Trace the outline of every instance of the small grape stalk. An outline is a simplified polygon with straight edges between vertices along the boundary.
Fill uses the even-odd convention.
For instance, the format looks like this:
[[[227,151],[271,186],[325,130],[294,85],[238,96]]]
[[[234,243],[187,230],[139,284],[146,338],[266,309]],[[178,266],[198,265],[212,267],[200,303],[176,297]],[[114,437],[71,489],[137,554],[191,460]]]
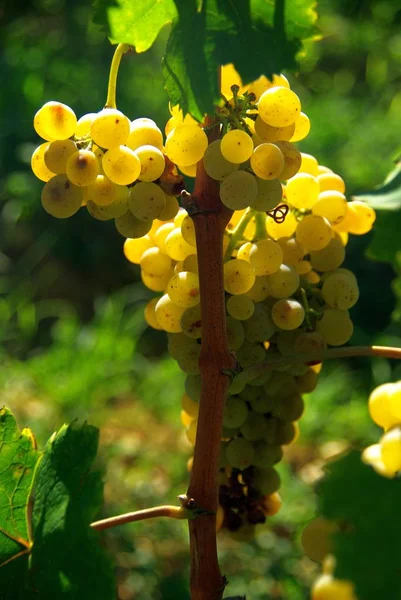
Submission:
[[[113,60],[106,107],[77,119],[72,109],[59,102],[48,102],[35,114],[34,128],[44,141],[32,155],[32,170],[44,184],[41,201],[46,212],[58,218],[69,218],[82,208],[101,221],[114,219],[117,230],[125,239],[123,253],[132,264],[139,265],[143,284],[157,295],[145,307],[145,318],[149,326],[167,332],[169,352],[187,376],[180,415],[190,445],[196,445],[194,461],[188,465],[198,475],[191,480],[189,496],[206,498],[206,510],[218,513],[211,521],[204,517],[204,530],[191,538],[195,555],[200,543],[209,543],[210,594],[222,580],[218,570],[214,530],[228,530],[234,537],[252,538],[256,527],[281,508],[280,479],[275,466],[283,457],[283,448],[296,440],[304,407],[303,395],[315,389],[322,363],[291,362],[291,356],[322,351],[348,343],[354,330],[349,311],[359,299],[357,279],[343,264],[349,235],[363,235],[372,229],[376,213],[363,202],[346,200],[344,180],[313,156],[300,152],[294,144],[309,135],[310,122],[285,75],[264,76],[244,86],[232,65],[222,68],[222,104],[201,124],[174,106],[163,133],[149,117],[131,121],[115,107],[115,88],[119,60],[128,47],[120,44]],[[381,443],[388,471],[401,466],[392,456],[401,443],[400,428],[386,432]],[[206,598],[199,590],[203,583],[196,557],[193,562],[193,598]],[[195,193],[183,192],[184,177],[195,178]],[[223,405],[229,372],[233,376],[223,414]],[[209,468],[209,488],[198,477]],[[386,428],[391,421],[386,409],[380,417]],[[206,388],[206,373],[212,383],[212,396]],[[213,421],[217,436],[206,426],[209,418]],[[313,598],[332,598],[315,590]],[[268,365],[252,377],[253,367]],[[220,464],[216,442],[221,437]],[[223,370],[217,365],[222,356],[225,361]]]

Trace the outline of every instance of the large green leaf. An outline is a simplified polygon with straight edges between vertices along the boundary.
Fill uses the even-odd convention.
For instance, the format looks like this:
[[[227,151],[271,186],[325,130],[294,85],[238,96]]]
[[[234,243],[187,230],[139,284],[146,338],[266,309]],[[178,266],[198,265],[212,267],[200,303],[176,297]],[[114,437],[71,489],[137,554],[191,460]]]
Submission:
[[[360,452],[353,452],[327,465],[326,475],[318,487],[320,512],[326,517],[344,525],[334,539],[334,553],[337,561],[336,576],[355,582],[357,597],[364,600],[376,600],[380,598],[390,598],[396,600],[401,598],[401,576],[399,551],[401,535],[401,478],[388,479],[379,475],[370,467],[362,463]]]
[[[401,209],[401,163],[398,163],[394,169],[389,174],[384,183],[373,190],[353,196],[354,200],[355,199],[364,201],[375,209],[386,211],[396,211]]]
[[[20,432],[13,416],[7,408],[1,408],[0,413],[0,565],[4,564],[27,554],[30,550],[31,542],[29,523],[28,506],[36,464],[40,456],[36,449],[36,444],[32,433],[28,428]]]
[[[177,11],[173,0],[96,0],[95,5],[96,10],[94,19],[98,24],[106,25],[110,39],[114,43],[127,43],[135,47],[137,52],[144,52],[151,47],[162,28],[177,18]]]
[[[314,0],[265,0],[174,0],[145,1],[131,0],[97,0],[96,20],[107,25],[109,34],[113,41],[131,43],[140,51],[147,49],[154,40],[163,25],[172,21],[173,25],[166,48],[163,65],[167,92],[173,105],[179,104],[184,111],[201,120],[205,113],[210,113],[219,98],[218,79],[218,66],[228,63],[234,63],[244,82],[249,82],[264,74],[269,76],[285,69],[293,70],[297,68],[296,56],[302,48],[302,41],[312,38],[315,34],[316,13]]]
[[[401,250],[401,240],[400,236],[401,228],[401,211],[396,212],[388,211],[378,211],[376,221],[374,225],[372,241],[368,248],[367,255],[371,258],[381,261],[394,263],[396,256]]]

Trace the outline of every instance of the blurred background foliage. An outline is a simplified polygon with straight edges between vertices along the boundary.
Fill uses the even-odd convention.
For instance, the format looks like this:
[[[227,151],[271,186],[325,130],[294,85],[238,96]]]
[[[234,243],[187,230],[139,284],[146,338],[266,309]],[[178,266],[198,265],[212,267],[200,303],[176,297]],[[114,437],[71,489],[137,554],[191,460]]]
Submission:
[[[30,157],[38,142],[32,127],[33,114],[45,102],[54,98],[72,106],[78,116],[101,109],[104,102],[112,50],[101,29],[91,22],[91,3],[77,0],[6,0],[0,4],[0,79],[2,83],[0,98],[0,399],[14,410],[21,426],[29,423],[42,443],[65,419],[86,418],[101,428],[102,447],[100,461],[105,465],[105,515],[172,501],[187,488],[186,462],[191,453],[179,420],[183,375],[167,356],[165,336],[146,327],[141,313],[150,294],[139,282],[139,271],[122,256],[122,240],[111,222],[96,222],[83,211],[68,221],[53,220],[40,208],[40,184],[29,170]],[[312,133],[300,146],[345,177],[350,194],[379,185],[400,153],[401,73],[401,6],[393,0],[326,0],[319,3],[321,42],[311,43],[301,60],[299,73],[289,78],[313,124]],[[306,599],[317,566],[302,555],[298,539],[302,527],[315,514],[314,486],[327,459],[350,446],[371,443],[379,434],[367,416],[367,394],[374,385],[401,377],[401,369],[384,360],[353,360],[325,365],[318,390],[309,396],[298,442],[288,449],[286,462],[281,465],[283,510],[260,531],[254,544],[243,544],[222,536],[220,540],[221,566],[230,583],[230,595],[247,594],[247,598]],[[186,600],[188,563],[187,533],[184,524],[149,521],[111,531],[105,540],[116,560],[120,600]],[[351,240],[347,264],[358,276],[362,297],[352,313],[356,326],[353,342],[401,344],[399,310],[393,313],[397,291],[401,293],[397,267],[362,258],[371,238]],[[124,58],[118,90],[119,108],[131,117],[150,116],[162,127],[170,114],[159,65],[166,37],[162,32],[152,50],[142,55],[131,54]]]

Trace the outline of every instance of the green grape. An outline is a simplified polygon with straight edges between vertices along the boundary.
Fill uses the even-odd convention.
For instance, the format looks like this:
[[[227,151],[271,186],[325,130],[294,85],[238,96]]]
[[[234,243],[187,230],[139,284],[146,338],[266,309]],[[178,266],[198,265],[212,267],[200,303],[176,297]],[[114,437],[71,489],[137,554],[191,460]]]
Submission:
[[[164,330],[171,333],[177,333],[181,331],[180,319],[185,309],[181,306],[176,305],[171,299],[168,294],[164,294],[159,300],[155,308],[155,313],[157,321]]]
[[[139,118],[132,121],[130,125],[130,130],[126,144],[129,147],[133,150],[145,145],[151,145],[162,151],[163,147],[163,136],[161,130],[159,129],[154,121],[148,118]]]
[[[317,178],[307,173],[298,173],[287,181],[286,188],[285,187],[287,201],[296,208],[302,210],[310,210],[317,203],[320,190]]]
[[[226,305],[228,314],[235,319],[242,321],[249,319],[253,314],[255,310],[254,303],[250,297],[245,295],[235,295],[228,298]]]
[[[273,209],[282,201],[283,191],[282,185],[277,179],[269,180],[257,178],[258,190],[257,195],[252,204],[252,208],[258,211],[265,212]]]
[[[294,425],[292,422],[279,419],[275,417],[268,418],[267,432],[265,440],[269,443],[275,445],[286,445],[290,444],[293,440],[296,434],[296,430]]]
[[[198,258],[196,254],[192,254],[188,256],[183,260],[183,270],[188,271],[195,272],[193,273],[198,273]]]
[[[247,320],[243,322],[246,340],[251,343],[263,342],[269,340],[274,334],[276,329],[269,313],[269,309],[265,306],[261,304],[256,304],[254,314]]]
[[[181,320],[181,329],[188,337],[198,339],[201,337],[202,330],[201,323],[201,308],[199,303],[198,305],[187,308],[182,315]]]
[[[248,415],[246,420],[241,427],[241,432],[245,439],[249,441],[259,441],[264,439],[266,435],[268,421],[264,416],[258,413],[251,411]]]
[[[233,295],[241,295],[249,291],[255,282],[255,272],[251,264],[244,260],[234,259],[224,263],[224,285],[225,291]]]
[[[75,214],[81,206],[84,193],[81,188],[71,183],[65,175],[56,175],[44,185],[41,196],[42,205],[46,212],[57,218],[68,218]]]
[[[91,125],[94,119],[97,115],[97,113],[89,113],[82,116],[77,122],[74,134],[77,139],[89,137],[90,133]]]
[[[270,398],[268,398],[263,388],[259,387],[252,387],[249,383],[240,394],[240,397],[248,402],[255,413],[269,413],[273,407],[273,400]]]
[[[175,228],[166,236],[165,241],[165,252],[174,260],[178,261],[182,261],[190,255],[193,254],[194,247],[189,244],[184,239],[182,235],[181,226]]]
[[[68,178],[74,185],[81,186],[88,186],[94,183],[99,173],[99,164],[95,154],[91,151],[87,150],[80,150],[69,156],[66,165],[66,174]]]
[[[250,164],[252,169],[256,176],[264,180],[274,180],[280,177],[284,167],[284,157],[282,152],[275,144],[269,143],[262,143],[255,148],[250,159]]]
[[[134,216],[139,219],[146,222],[150,222],[154,219],[158,218],[165,206],[166,196],[162,189],[157,184],[150,182],[139,182],[130,189],[128,204],[131,211]]]
[[[266,371],[261,374],[258,376],[249,380],[248,382],[249,386],[254,387],[263,387],[270,379],[272,375],[271,371]]]
[[[194,375],[190,376],[186,376],[184,384],[186,394],[194,401],[199,402],[201,398],[201,377],[198,375]]]
[[[264,122],[262,118],[258,115],[255,121],[254,125],[256,133],[263,142],[267,142],[288,141],[293,137],[296,127],[294,123],[290,125],[282,127],[274,127]]]
[[[107,177],[116,184],[123,185],[129,185],[137,180],[141,172],[141,162],[135,152],[126,146],[122,145],[116,145],[105,153],[102,160],[102,166]]]
[[[255,450],[255,454],[254,465],[259,468],[264,469],[271,467],[281,461],[283,454],[282,447],[268,444],[262,441],[258,441],[254,446]]]
[[[303,413],[304,409],[304,402],[302,398],[299,394],[295,394],[290,396],[280,397],[276,397],[274,400],[274,405],[271,412],[272,412],[273,416],[277,417],[285,421],[295,421],[300,419]]]
[[[232,163],[238,164],[246,161],[251,157],[253,150],[253,142],[251,136],[244,131],[237,129],[232,129],[224,135],[221,141],[220,149],[221,153],[226,160]]]
[[[171,196],[166,194],[166,202],[165,207],[159,216],[159,220],[164,221],[168,221],[174,218],[178,212],[179,208],[179,204],[175,196]]]
[[[192,219],[189,215],[186,215],[183,220],[181,224],[181,230],[182,236],[187,243],[196,248],[196,239],[194,223]]]
[[[268,276],[257,276],[253,285],[250,289],[246,294],[248,296],[255,302],[261,302],[266,299],[269,295]]]
[[[313,268],[321,272],[325,272],[334,270],[341,266],[345,258],[345,249],[340,237],[336,237],[331,239],[328,245],[324,248],[320,250],[310,252],[310,261]]]
[[[151,145],[145,145],[138,147],[135,151],[135,155],[139,158],[141,166],[140,174],[138,178],[140,181],[151,182],[156,180],[163,174],[165,167],[165,159],[163,153],[157,148]]]
[[[395,427],[384,433],[380,440],[381,450],[381,460],[387,471],[397,473],[401,468],[401,427]]]
[[[231,173],[239,169],[239,164],[231,162],[224,157],[221,152],[221,139],[214,141],[208,145],[203,158],[203,162],[206,173],[213,179],[218,181],[222,181]]]
[[[347,201],[345,197],[341,192],[329,190],[320,193],[316,202],[312,208],[312,214],[324,217],[333,225],[337,224],[343,221],[348,211]]]
[[[290,141],[294,143],[302,140],[307,137],[309,133],[311,125],[308,117],[304,112],[300,112],[299,116],[295,122],[295,129]]]
[[[251,266],[253,267],[256,275],[259,276],[269,275],[276,272],[279,269],[283,259],[283,251],[278,243],[269,239],[264,239],[254,243],[251,249],[249,257]]]
[[[183,123],[178,125],[168,134],[165,145],[165,151],[170,160],[176,164],[185,166],[192,165],[202,159],[208,145],[208,139],[206,133],[199,125]]]
[[[269,283],[268,281],[270,295],[274,298],[282,299],[293,295],[298,289],[300,281],[299,275],[294,267],[282,264],[279,269],[279,270],[269,276]]]
[[[253,463],[255,455],[255,451],[253,446],[251,442],[242,438],[236,438],[230,442],[226,447],[226,457],[228,462],[231,467],[240,469],[244,469],[248,467]]]
[[[122,186],[115,186],[118,188],[115,200],[110,204],[106,206],[102,206],[89,199],[86,204],[86,207],[89,213],[92,217],[102,221],[105,221],[117,218],[122,216],[128,212],[128,189]]]
[[[226,321],[227,342],[229,350],[238,350],[242,345],[245,339],[244,327],[241,322],[232,318],[233,317],[227,316]]]
[[[296,239],[305,247],[312,251],[317,251],[326,247],[330,242],[332,234],[332,230],[329,221],[322,217],[314,215],[307,215],[299,222],[296,231]]]
[[[178,360],[182,354],[186,352],[185,347],[192,348],[194,341],[196,344],[196,341],[187,337],[183,332],[176,333],[168,333],[168,351],[171,356],[176,360]]]
[[[295,353],[295,343],[297,339],[301,334],[301,330],[291,330],[287,331],[281,331],[277,333],[276,340],[277,348],[279,352],[282,356],[287,356],[291,355]]]
[[[177,359],[178,364],[182,371],[184,371],[188,375],[195,375],[200,372],[199,367],[199,358],[201,347],[196,341],[197,340],[191,339],[192,344],[187,344],[182,347],[179,357]]]
[[[170,272],[172,268],[172,260],[157,247],[150,247],[144,251],[140,259],[140,265],[142,270],[149,274],[156,276],[163,276],[166,272]]]
[[[223,421],[223,425],[228,428],[236,428],[241,426],[245,422],[248,415],[249,411],[247,404],[242,400],[236,396],[229,396],[227,399],[224,410]]]
[[[335,522],[323,517],[317,517],[308,523],[303,529],[301,537],[301,544],[305,553],[310,559],[321,563],[329,554],[332,554],[333,546],[332,535],[338,531],[339,527]]]
[[[318,163],[315,157],[309,154],[305,153],[301,153],[301,163],[300,172],[308,173],[316,177],[319,173],[318,168]]]
[[[285,127],[295,123],[301,111],[301,104],[297,95],[292,91],[285,87],[278,86],[269,89],[262,94],[258,103],[259,116],[263,119],[264,122],[274,127]]]
[[[44,161],[48,169],[55,174],[62,174],[66,173],[67,162],[70,156],[77,152],[77,148],[74,142],[70,138],[65,140],[57,140],[50,143],[45,150],[44,155]]]
[[[352,336],[353,332],[353,324],[349,316],[349,312],[330,307],[323,310],[323,316],[316,324],[316,330],[321,333],[326,343],[331,346],[341,346],[348,342]]]
[[[55,173],[51,172],[47,166],[44,160],[44,155],[50,144],[47,142],[42,144],[36,148],[32,155],[31,162],[31,168],[35,176],[40,180],[45,182],[49,181],[53,176],[54,178]]]
[[[265,351],[263,347],[259,344],[252,344],[247,341],[245,341],[236,353],[237,359],[241,367],[245,368],[257,363],[265,361]]]
[[[154,245],[149,235],[142,236],[144,237],[133,239],[126,239],[123,248],[124,254],[128,261],[134,264],[138,264],[139,266],[143,253],[148,249],[154,247]]]
[[[298,301],[288,298],[286,299],[281,299],[273,305],[271,314],[274,324],[279,328],[285,330],[290,330],[295,329],[301,326],[305,317],[305,311],[302,305]]]
[[[295,238],[289,237],[282,237],[277,240],[277,243],[280,245],[283,252],[283,262],[287,265],[295,266],[299,264],[302,260],[305,255],[305,249]]]
[[[343,179],[338,175],[334,173],[331,172],[327,173],[322,173],[317,176],[321,192],[328,191],[337,191],[343,194],[345,193],[345,184]]]
[[[189,272],[181,272],[174,275],[171,279],[166,290],[171,300],[178,306],[186,308],[197,305],[200,301],[199,278],[195,273]]]
[[[129,210],[121,216],[115,218],[115,225],[118,231],[123,237],[130,238],[138,238],[142,237],[147,234],[150,230],[152,225],[152,221],[144,221],[137,219]]]
[[[245,260],[249,262],[249,254],[252,247],[252,243],[250,242],[244,242],[239,248],[237,252],[236,258],[241,260]]]
[[[231,173],[225,177],[220,186],[220,198],[223,204],[232,210],[241,210],[251,206],[257,197],[258,189],[257,181],[254,175],[243,170]]]
[[[315,331],[316,332],[301,332],[295,341],[294,348],[294,352],[297,354],[305,354],[324,351],[327,348],[326,343],[323,337],[319,332]]]
[[[261,468],[256,467],[253,471],[252,476],[252,487],[256,488],[262,495],[266,495],[271,494],[277,491],[280,487],[281,481],[280,477],[278,473],[273,467]]]
[[[302,160],[301,154],[295,146],[291,142],[283,141],[279,141],[274,143],[281,151],[283,155],[284,159],[284,167],[279,179],[283,180],[287,180],[291,178],[297,174],[300,168]]]
[[[61,140],[69,138],[73,136],[77,122],[76,116],[73,110],[65,104],[53,101],[50,101],[43,105],[36,113],[34,119],[34,127],[39,136],[48,141]]]
[[[90,133],[93,140],[96,144],[102,148],[109,149],[126,143],[130,130],[130,121],[123,113],[116,109],[106,108],[97,113],[91,124]]]
[[[334,273],[328,273],[325,279],[321,290],[323,298],[328,305],[334,308],[338,308],[345,311],[355,305],[359,297],[359,290],[358,285],[355,279],[350,277],[346,274],[333,272]]]

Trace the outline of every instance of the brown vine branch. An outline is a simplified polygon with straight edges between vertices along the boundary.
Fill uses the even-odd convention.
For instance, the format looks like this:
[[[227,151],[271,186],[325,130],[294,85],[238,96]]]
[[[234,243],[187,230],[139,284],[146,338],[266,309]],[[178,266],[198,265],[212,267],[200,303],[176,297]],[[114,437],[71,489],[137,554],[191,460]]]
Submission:
[[[308,363],[312,364],[322,362],[327,359],[359,357],[378,357],[401,360],[401,348],[381,346],[353,346],[345,347],[333,348],[319,352],[304,354],[296,354],[259,363],[241,371],[237,377],[241,378],[244,382],[256,378],[266,371],[278,367],[300,362]]]
[[[223,239],[224,231],[232,213],[222,205],[219,196],[219,184],[208,176],[201,161],[197,166],[195,189],[191,198],[187,198],[189,211],[193,218],[196,234],[201,299],[202,343],[199,363],[201,378],[201,394],[196,441],[188,495],[194,499],[196,503],[212,513],[216,513],[218,501],[218,467],[221,439],[224,404],[230,381],[224,371],[234,367],[234,360],[228,349],[226,333],[223,275]],[[190,583],[192,600],[221,600],[224,588],[224,580],[219,568],[217,553],[215,514],[211,514],[189,522],[191,565]],[[205,124],[208,129],[210,142],[219,137],[219,127],[213,127],[212,118],[207,118]]]

